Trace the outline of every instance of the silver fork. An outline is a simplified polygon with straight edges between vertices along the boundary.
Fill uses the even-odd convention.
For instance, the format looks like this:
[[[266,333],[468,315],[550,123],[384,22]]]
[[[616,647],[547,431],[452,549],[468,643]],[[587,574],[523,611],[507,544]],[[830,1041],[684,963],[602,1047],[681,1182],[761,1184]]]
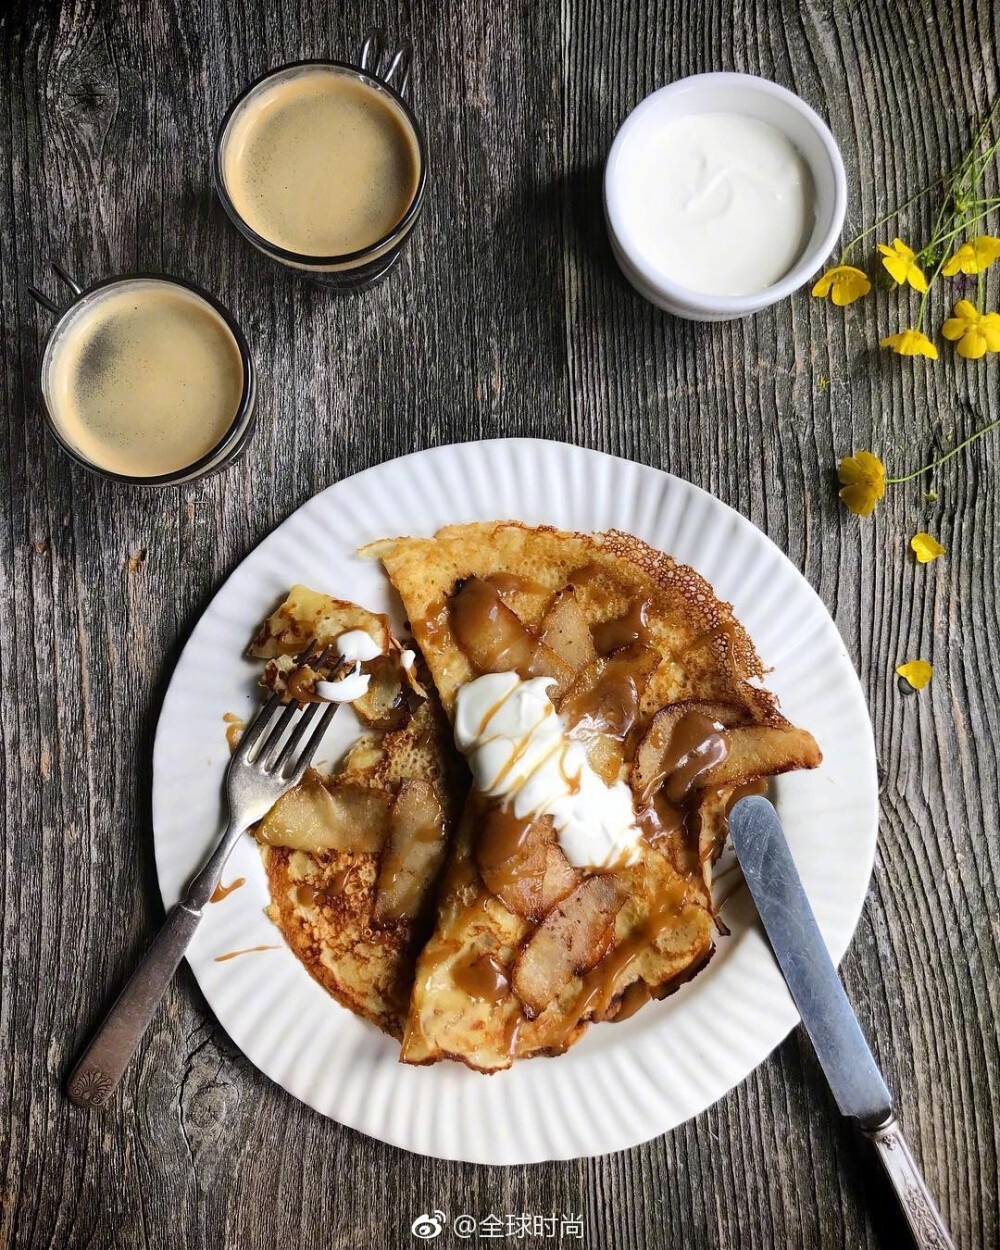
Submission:
[[[293,698],[276,717],[282,696],[274,694],[257,714],[244,733],[228,765],[224,785],[229,815],[228,824],[214,851],[191,882],[184,897],[173,907],[159,932],[75,1066],[66,1087],[72,1102],[87,1107],[101,1107],[115,1090],[175,972],[213,894],[231,850],[248,827],[262,818],[279,798],[302,778],[339,704],[310,703],[282,742],[302,704]],[[330,647],[313,660],[314,642],[296,661],[320,671],[327,659]],[[309,732],[321,707],[322,714]]]

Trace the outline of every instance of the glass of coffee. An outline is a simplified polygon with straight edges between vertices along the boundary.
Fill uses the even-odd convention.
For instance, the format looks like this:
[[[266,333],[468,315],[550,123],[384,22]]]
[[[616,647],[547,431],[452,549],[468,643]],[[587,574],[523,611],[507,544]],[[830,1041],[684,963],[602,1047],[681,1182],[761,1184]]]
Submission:
[[[115,276],[83,289],[58,266],[53,267],[74,293],[71,302],[62,309],[35,288],[28,287],[35,299],[58,318],[46,341],[40,368],[40,387],[50,430],[60,445],[75,461],[94,473],[118,481],[147,486],[177,485],[213,473],[232,462],[247,446],[255,421],[255,371],[246,338],[228,310],[208,293],[179,278],[144,273]]]
[[[253,83],[230,107],[220,127],[215,148],[214,181],[224,208],[241,233],[267,256],[336,289],[361,289],[381,279],[397,261],[422,208],[428,166],[423,133],[407,101],[411,55],[410,44],[386,53],[382,36],[374,32],[362,45],[357,64],[326,60],[301,61],[276,68]]]

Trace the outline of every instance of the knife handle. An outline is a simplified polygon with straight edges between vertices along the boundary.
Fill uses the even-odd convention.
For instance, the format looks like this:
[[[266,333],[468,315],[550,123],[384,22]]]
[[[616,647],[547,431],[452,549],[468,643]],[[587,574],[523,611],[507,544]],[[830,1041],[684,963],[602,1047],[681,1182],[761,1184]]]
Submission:
[[[918,1250],[954,1250],[954,1243],[894,1116],[890,1115],[888,1119],[874,1128],[861,1128],[862,1133],[872,1142],[880,1162],[896,1193]]]

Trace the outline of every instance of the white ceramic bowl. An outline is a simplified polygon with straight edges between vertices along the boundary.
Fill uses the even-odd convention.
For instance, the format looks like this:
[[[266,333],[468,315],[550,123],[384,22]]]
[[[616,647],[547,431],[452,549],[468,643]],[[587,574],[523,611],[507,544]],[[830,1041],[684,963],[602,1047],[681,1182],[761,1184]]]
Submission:
[[[828,258],[842,229],[846,206],[846,179],[841,153],[829,129],[813,109],[795,94],[769,80],[746,74],[721,72],[701,74],[682,79],[653,92],[630,113],[616,135],[607,161],[604,178],[604,205],[611,245],[619,266],[633,287],[650,302],[681,318],[702,321],[720,321],[744,317],[784,298],[811,278]],[[732,296],[706,294],[681,285],[643,255],[629,229],[626,198],[628,191],[620,175],[623,156],[631,142],[639,140],[652,124],[685,116],[719,112],[737,113],[770,124],[787,136],[805,161],[813,179],[815,222],[810,236],[796,263],[778,282],[756,293]]]

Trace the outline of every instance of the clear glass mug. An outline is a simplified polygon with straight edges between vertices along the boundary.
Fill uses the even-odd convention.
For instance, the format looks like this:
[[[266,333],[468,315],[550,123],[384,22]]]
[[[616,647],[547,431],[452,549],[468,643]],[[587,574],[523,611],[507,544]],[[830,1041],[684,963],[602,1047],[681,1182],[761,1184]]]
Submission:
[[[215,187],[224,209],[240,233],[261,252],[283,266],[296,270],[334,290],[362,290],[381,280],[396,264],[417,220],[423,204],[427,178],[427,157],[424,133],[408,101],[413,46],[408,41],[390,51],[380,30],[366,36],[355,63],[321,59],[303,60],[276,67],[252,82],[232,103],[220,125],[215,145],[213,172]],[[226,185],[225,160],[235,121],[247,106],[278,82],[319,69],[348,76],[364,84],[392,105],[399,121],[406,127],[415,143],[419,164],[415,191],[403,215],[387,234],[361,250],[340,255],[314,256],[286,249],[266,239],[247,222],[235,206]]]
[[[56,317],[43,349],[39,372],[39,385],[49,432],[65,453],[79,465],[98,476],[132,485],[156,487],[178,485],[217,473],[235,461],[246,449],[256,424],[256,373],[246,336],[230,311],[208,292],[185,279],[158,273],[129,273],[111,276],[83,288],[57,262],[50,262],[55,273],[72,291],[72,299],[62,307],[31,284],[27,289],[38,304]],[[60,351],[66,344],[68,335],[98,300],[110,294],[148,283],[177,287],[202,302],[219,317],[232,337],[242,365],[242,389],[233,419],[215,445],[205,454],[185,466],[168,473],[152,476],[133,476],[113,471],[88,456],[69,439],[59,418],[59,404],[53,389],[54,368]]]

